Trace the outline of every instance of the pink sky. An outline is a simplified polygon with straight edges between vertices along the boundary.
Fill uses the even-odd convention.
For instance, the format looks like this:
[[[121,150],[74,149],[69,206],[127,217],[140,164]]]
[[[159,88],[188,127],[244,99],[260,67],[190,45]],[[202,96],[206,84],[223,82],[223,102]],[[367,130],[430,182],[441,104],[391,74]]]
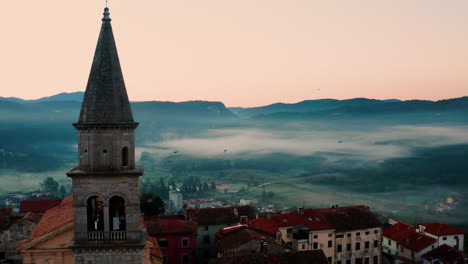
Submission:
[[[468,0],[458,0],[245,0],[110,0],[111,16],[130,99],[136,101],[147,100],[170,101],[202,100],[221,101],[230,106],[256,106],[279,102],[295,102],[307,99],[332,98],[343,99],[356,97],[414,99],[442,99],[468,95]],[[0,2],[0,70],[2,74],[1,97],[11,96],[32,99],[63,92],[84,91],[100,26],[104,1],[94,0],[50,0],[46,1],[24,0]]]

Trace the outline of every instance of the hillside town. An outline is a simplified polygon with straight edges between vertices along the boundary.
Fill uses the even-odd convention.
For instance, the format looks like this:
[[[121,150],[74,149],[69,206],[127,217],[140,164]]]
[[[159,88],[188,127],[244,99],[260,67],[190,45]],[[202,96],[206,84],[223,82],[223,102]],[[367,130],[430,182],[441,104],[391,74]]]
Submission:
[[[176,189],[168,190],[162,212],[153,214],[142,212],[140,203],[144,186],[139,179],[145,174],[143,168],[136,165],[135,142],[135,132],[139,124],[134,121],[121,69],[111,23],[109,8],[106,7],[84,100],[78,121],[73,124],[78,134],[78,165],[66,173],[72,183],[71,195],[61,191],[54,195],[46,191],[11,195],[3,201],[4,208],[0,208],[0,263],[5,264],[124,264],[252,264],[256,263],[353,264],[421,263],[428,264],[468,264],[468,255],[465,250],[465,232],[460,229],[441,222],[421,223],[406,223],[397,219],[383,218],[366,205],[331,205],[318,208],[305,208],[298,205],[294,210],[280,207],[246,197],[236,201],[221,201],[209,197],[183,200],[183,193]],[[437,205],[437,211],[443,212],[457,205],[457,200],[451,199]],[[151,203],[156,198],[152,197],[143,202]],[[216,182],[206,187],[216,189]]]

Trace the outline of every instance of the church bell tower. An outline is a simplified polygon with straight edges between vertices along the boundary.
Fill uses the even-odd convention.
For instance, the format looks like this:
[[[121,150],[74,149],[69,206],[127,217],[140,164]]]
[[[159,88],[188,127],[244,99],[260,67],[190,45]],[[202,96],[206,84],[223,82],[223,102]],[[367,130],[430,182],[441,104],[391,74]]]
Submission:
[[[74,224],[74,239],[69,247],[75,252],[75,264],[142,263],[143,249],[146,242],[145,234],[140,227],[140,190],[139,179],[144,171],[135,166],[135,130],[139,124],[134,121],[123,77],[111,24],[109,9],[105,7],[101,29],[78,122],[72,125],[78,130],[78,145],[79,161],[78,166],[66,174],[72,178],[73,192]]]

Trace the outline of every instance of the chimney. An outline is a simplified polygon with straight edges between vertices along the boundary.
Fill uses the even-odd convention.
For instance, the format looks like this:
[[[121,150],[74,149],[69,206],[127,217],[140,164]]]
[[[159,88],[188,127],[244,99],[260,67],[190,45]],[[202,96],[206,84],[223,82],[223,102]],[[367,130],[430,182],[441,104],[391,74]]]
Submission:
[[[299,207],[298,209],[298,213],[302,215],[304,214],[304,207]]]

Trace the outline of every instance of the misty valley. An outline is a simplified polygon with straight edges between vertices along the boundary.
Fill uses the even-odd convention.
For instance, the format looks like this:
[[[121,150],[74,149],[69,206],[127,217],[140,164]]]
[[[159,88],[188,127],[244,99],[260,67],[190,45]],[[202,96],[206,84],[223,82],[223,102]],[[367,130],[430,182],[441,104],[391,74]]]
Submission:
[[[373,100],[360,98],[348,100],[315,100],[292,104],[277,104],[254,108],[226,108],[222,103],[197,101],[180,103],[162,102],[132,102],[135,120],[141,123],[137,135],[137,163],[146,169],[142,184],[144,189],[151,190],[161,182],[181,188],[185,199],[215,197],[220,200],[237,202],[242,198],[255,198],[264,206],[272,205],[288,208],[300,205],[307,207],[327,207],[333,204],[345,205],[365,204],[383,216],[392,216],[411,222],[443,221],[462,228],[468,228],[468,132],[468,97],[434,102],[428,101]],[[59,95],[42,100],[34,101],[6,98],[0,98],[0,167],[2,183],[0,187],[1,200],[11,194],[35,191],[46,177],[52,177],[69,190],[72,184],[64,173],[76,165],[76,133],[71,125],[79,114],[82,92],[69,96]],[[445,203],[450,197],[452,204]]]

